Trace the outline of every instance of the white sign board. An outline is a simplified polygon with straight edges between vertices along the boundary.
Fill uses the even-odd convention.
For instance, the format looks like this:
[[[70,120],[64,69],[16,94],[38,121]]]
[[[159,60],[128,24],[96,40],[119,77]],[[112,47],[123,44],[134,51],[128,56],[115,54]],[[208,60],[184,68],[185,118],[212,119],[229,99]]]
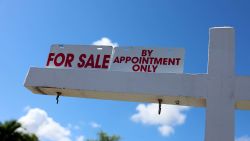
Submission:
[[[46,68],[63,68],[86,69],[108,69],[112,71],[138,72],[167,73],[183,73],[184,53],[184,49],[170,48],[147,48],[125,47],[118,47],[114,48],[110,46],[97,46],[75,45],[52,45],[46,64]]]
[[[167,73],[183,73],[184,55],[184,49],[180,48],[148,48],[126,47],[117,47],[114,49],[114,53],[110,69],[116,71],[140,72]]]

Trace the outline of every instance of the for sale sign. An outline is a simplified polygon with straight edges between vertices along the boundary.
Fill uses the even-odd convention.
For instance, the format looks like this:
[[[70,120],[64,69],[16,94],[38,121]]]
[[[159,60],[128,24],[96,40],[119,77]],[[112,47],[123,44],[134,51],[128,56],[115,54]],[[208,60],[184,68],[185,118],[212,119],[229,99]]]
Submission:
[[[109,46],[103,46],[83,45],[52,45],[51,48],[49,55],[47,60],[46,67],[51,68],[67,68],[88,69],[108,69],[110,65],[109,63],[110,63],[112,52],[113,47]]]
[[[73,45],[52,45],[46,64],[46,67],[51,68],[63,68],[86,69],[108,69],[112,71],[142,72],[155,73],[183,73],[184,53],[184,49],[176,48],[147,48],[125,47],[118,47],[114,48],[110,46],[99,46]]]

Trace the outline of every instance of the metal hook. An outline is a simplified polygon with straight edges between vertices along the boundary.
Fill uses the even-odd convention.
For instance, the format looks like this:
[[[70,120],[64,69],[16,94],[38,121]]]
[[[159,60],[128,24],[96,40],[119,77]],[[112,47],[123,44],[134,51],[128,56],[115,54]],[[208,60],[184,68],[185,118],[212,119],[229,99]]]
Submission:
[[[161,112],[161,107],[162,99],[158,99],[159,106],[158,113],[160,116]]]
[[[56,99],[58,105],[60,94],[61,96],[61,92],[56,92],[57,94]]]
[[[179,105],[180,103],[179,99],[178,101],[177,99],[175,102],[176,105]]]

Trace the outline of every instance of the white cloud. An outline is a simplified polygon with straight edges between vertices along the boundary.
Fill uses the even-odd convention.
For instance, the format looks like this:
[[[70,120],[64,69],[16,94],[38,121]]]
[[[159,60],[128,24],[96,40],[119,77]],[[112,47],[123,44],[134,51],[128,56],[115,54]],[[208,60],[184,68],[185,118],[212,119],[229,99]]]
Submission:
[[[238,138],[237,137],[236,141],[250,141],[250,136],[243,136]]]
[[[174,131],[173,127],[167,125],[163,125],[159,127],[158,128],[159,132],[164,136],[169,136],[169,135],[174,133]]]
[[[182,125],[185,122],[186,116],[183,112],[189,109],[189,107],[183,106],[167,105],[163,104],[162,107],[161,113],[162,114],[158,115],[158,104],[139,104],[136,109],[139,112],[131,116],[131,120],[135,122],[140,123],[147,125],[157,125],[158,127],[159,132],[164,136],[168,136],[174,133],[174,127],[178,125]]]
[[[76,139],[76,141],[84,141],[85,140],[84,136],[80,135],[82,136],[78,136]]]
[[[101,125],[95,122],[91,122],[90,124],[92,128],[100,128],[101,126]]]
[[[96,41],[91,44],[96,45],[104,45],[109,46],[118,47],[118,43],[112,42],[109,38],[105,37],[100,38],[102,39]]]
[[[71,133],[67,128],[65,128],[62,126],[57,122],[52,119],[54,118],[49,117],[47,113],[43,110],[38,108],[28,108],[27,114],[22,117],[18,120],[23,126],[28,131],[34,133],[38,136],[40,140],[57,141],[71,141],[70,137]]]

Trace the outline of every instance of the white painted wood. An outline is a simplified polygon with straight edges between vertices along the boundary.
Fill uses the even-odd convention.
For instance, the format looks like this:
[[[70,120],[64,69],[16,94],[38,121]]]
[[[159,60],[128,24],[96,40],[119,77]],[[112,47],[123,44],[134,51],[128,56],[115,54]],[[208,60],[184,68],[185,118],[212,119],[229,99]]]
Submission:
[[[235,52],[234,29],[231,27],[216,27],[210,29],[208,74],[193,74],[143,73],[124,72],[103,70],[88,70],[62,69],[40,68],[31,68],[26,78],[25,86],[34,93],[42,93],[51,95],[55,95],[58,92],[62,92],[62,96],[70,96],[105,99],[150,102],[157,102],[157,98],[163,98],[163,103],[196,106],[206,106],[206,118],[205,141],[234,141],[234,108],[245,109],[250,109],[250,77],[240,76],[235,76],[234,70],[235,68]]]
[[[58,88],[62,90],[58,90],[65,96],[75,96],[86,97],[86,94],[80,95],[81,94],[73,95],[76,93],[66,93],[62,92],[63,89],[69,89],[83,91],[91,91],[95,93],[94,97],[102,99],[107,96],[100,93],[104,93],[102,92],[116,94],[117,96],[110,97],[111,100],[124,100],[129,99],[129,101],[142,101],[140,100],[134,100],[133,97],[135,94],[140,99],[151,96],[152,98],[147,102],[157,102],[157,99],[164,96],[174,96],[179,97],[183,96],[187,99],[190,98],[189,106],[192,102],[196,103],[200,103],[206,90],[204,87],[206,84],[205,77],[198,77],[201,75],[181,74],[166,74],[160,73],[156,74],[150,73],[140,73],[122,72],[116,71],[90,70],[61,69],[39,68],[31,68],[28,76],[24,85],[29,88],[34,86],[38,89],[53,88]],[[197,106],[205,106],[204,101],[202,104],[198,104]],[[56,90],[52,93],[47,93],[56,95]],[[32,91],[36,93],[40,93],[40,91]],[[194,98],[198,101],[190,100]]]

